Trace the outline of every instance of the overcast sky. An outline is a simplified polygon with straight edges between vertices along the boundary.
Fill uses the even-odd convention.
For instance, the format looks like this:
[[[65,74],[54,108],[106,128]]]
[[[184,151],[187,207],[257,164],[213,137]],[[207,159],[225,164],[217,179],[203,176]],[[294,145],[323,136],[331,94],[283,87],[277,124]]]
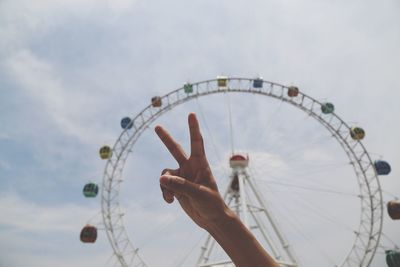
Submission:
[[[100,145],[114,143],[120,133],[119,120],[125,116],[133,116],[148,105],[152,96],[165,94],[180,87],[183,83],[212,79],[219,75],[246,77],[262,76],[266,80],[299,87],[303,92],[320,100],[334,102],[338,115],[350,124],[362,125],[367,133],[364,142],[373,159],[384,158],[390,162],[393,170],[390,176],[381,177],[385,202],[400,196],[399,114],[400,84],[400,3],[396,1],[322,1],[300,0],[267,1],[257,0],[214,1],[66,0],[0,0],[0,266],[106,266],[112,251],[104,232],[100,233],[98,242],[90,247],[79,242],[79,229],[100,210],[99,199],[84,199],[81,188],[89,180],[101,183],[104,162],[97,155]],[[232,96],[235,147],[248,152],[254,160],[253,171],[254,176],[291,174],[300,169],[298,185],[307,179],[317,179],[319,169],[310,173],[311,163],[326,161],[321,175],[341,176],[329,185],[343,192],[358,193],[354,175],[348,168],[345,156],[332,141],[320,140],[320,136],[328,138],[328,134],[298,110],[284,107],[277,102],[251,97]],[[131,234],[141,245],[154,238],[144,236],[155,228],[146,228],[150,221],[156,225],[171,221],[163,240],[158,240],[147,255],[157,252],[153,265],[158,267],[169,254],[161,249],[165,245],[171,250],[182,250],[179,225],[184,225],[186,231],[195,233],[193,244],[204,233],[191,224],[175,206],[166,206],[158,196],[158,173],[164,168],[174,164],[151,130],[144,133],[137,145],[137,153],[132,154],[125,174],[136,179],[127,179],[121,192]],[[187,148],[186,114],[191,111],[204,113],[200,117],[211,162],[222,186],[229,169],[225,164],[229,151],[226,97],[221,96],[196,100],[175,109],[160,119]],[[316,247],[304,245],[311,239],[316,244],[327,244],[328,257],[338,264],[345,253],[339,240],[321,233],[331,231],[342,231],[340,226],[319,227],[316,235],[310,234],[307,221],[299,219],[298,231],[304,231],[305,239],[295,233],[291,224],[281,223],[290,240],[299,245],[302,262],[330,266],[330,260],[324,261],[324,257],[308,261]],[[289,192],[295,197],[286,200],[312,203],[319,195],[308,195],[288,188],[266,187],[267,200],[273,205],[279,205],[278,198]],[[355,228],[350,204],[346,213],[341,214],[343,206],[339,200],[325,198],[334,216],[343,216],[340,222]],[[385,213],[384,231],[392,240],[400,240],[399,222],[392,222]],[[384,263],[381,254],[371,267],[382,267]],[[346,175],[352,176],[350,184],[345,183]],[[296,137],[290,138],[293,129],[298,130]],[[286,218],[283,211],[277,218]],[[337,163],[343,168],[331,168]],[[298,164],[292,166],[293,157]],[[289,152],[295,156],[286,158]]]

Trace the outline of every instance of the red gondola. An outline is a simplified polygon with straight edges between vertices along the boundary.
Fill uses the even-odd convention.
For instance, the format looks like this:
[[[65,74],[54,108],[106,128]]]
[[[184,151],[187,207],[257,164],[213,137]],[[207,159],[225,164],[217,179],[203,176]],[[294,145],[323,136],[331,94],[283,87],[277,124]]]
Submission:
[[[90,225],[86,225],[81,231],[80,236],[80,240],[84,243],[93,243],[96,241],[97,237],[97,228],[94,226]]]

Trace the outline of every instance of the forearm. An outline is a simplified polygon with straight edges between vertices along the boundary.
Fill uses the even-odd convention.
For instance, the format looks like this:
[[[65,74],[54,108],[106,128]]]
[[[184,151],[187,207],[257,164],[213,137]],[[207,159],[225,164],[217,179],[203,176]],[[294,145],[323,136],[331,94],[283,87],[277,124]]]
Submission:
[[[214,222],[210,225],[206,229],[222,247],[236,265],[236,267],[277,267],[279,266],[267,253],[251,232],[247,229],[237,216],[233,212],[227,208],[220,220]]]

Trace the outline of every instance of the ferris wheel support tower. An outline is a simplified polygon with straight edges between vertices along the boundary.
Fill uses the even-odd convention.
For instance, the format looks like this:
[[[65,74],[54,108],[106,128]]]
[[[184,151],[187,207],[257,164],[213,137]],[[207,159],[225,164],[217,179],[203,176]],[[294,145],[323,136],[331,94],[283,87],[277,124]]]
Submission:
[[[231,169],[230,182],[224,196],[225,203],[237,214],[248,229],[253,232],[258,231],[264,241],[267,245],[268,250],[278,263],[284,267],[298,267],[298,262],[287,240],[284,236],[266,203],[262,197],[253,180],[246,170],[249,162],[249,157],[238,154],[234,154],[230,159],[230,165]],[[214,251],[216,242],[211,235],[208,235],[198,260],[197,267],[235,267],[231,260],[216,261],[210,261],[210,258]]]

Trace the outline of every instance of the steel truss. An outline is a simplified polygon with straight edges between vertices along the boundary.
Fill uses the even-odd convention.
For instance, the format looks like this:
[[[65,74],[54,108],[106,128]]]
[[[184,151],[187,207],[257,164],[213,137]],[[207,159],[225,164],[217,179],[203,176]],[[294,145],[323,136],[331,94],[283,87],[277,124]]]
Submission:
[[[241,219],[248,229],[253,231],[258,230],[268,247],[272,255],[281,266],[288,267],[298,267],[296,258],[288,242],[279,228],[278,224],[259,191],[253,180],[249,175],[246,168],[241,167],[232,168],[231,181],[226,192],[224,199],[227,204]],[[209,234],[198,259],[197,267],[229,267],[234,265],[230,260],[218,261],[210,261],[210,257],[215,247],[215,241]],[[249,219],[253,219],[251,224]],[[236,188],[234,185],[236,182]],[[253,197],[248,197],[250,195]]]
[[[199,97],[219,93],[245,93],[256,94],[274,98],[296,107],[305,112],[324,126],[338,142],[348,157],[354,169],[359,186],[359,194],[361,206],[361,215],[359,228],[355,233],[355,238],[353,246],[340,265],[344,267],[366,267],[370,265],[379,244],[382,230],[383,218],[383,204],[381,188],[373,163],[367,151],[361,141],[355,141],[350,136],[350,126],[346,123],[335,113],[324,114],[320,111],[322,103],[301,92],[295,97],[287,97],[289,87],[273,82],[263,81],[263,88],[253,88],[253,79],[245,78],[227,78],[228,87],[218,87],[218,80],[216,79],[193,83],[193,93],[185,93],[183,87],[173,91],[161,97],[163,105],[159,107],[147,106],[137,115],[131,118],[132,122],[132,128],[123,130],[113,147],[113,156],[108,159],[104,171],[101,196],[101,207],[104,226],[115,256],[123,267],[148,267],[138,252],[138,248],[134,246],[129,237],[123,222],[123,214],[119,202],[119,189],[123,179],[123,169],[126,161],[135,143],[148,126],[160,116],[178,105]]]

